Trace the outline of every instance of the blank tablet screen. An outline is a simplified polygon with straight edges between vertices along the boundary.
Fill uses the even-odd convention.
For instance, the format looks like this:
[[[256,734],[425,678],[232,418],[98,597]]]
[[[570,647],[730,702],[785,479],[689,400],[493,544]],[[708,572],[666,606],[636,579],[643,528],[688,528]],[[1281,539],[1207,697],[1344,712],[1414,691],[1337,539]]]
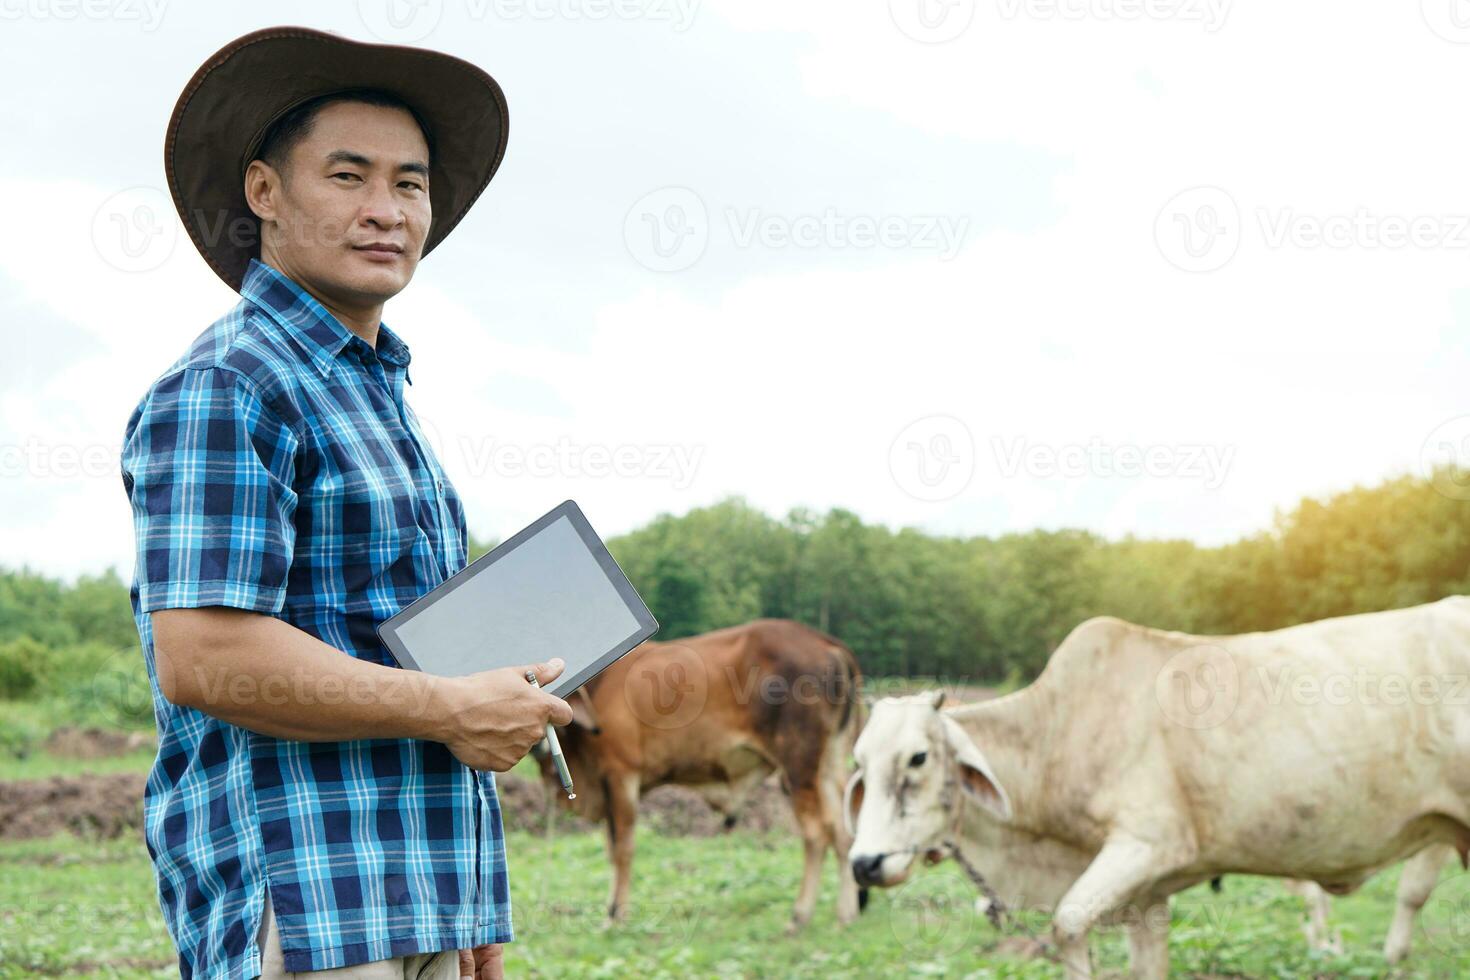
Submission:
[[[648,636],[657,626],[588,525],[586,529],[595,551],[564,510],[538,530],[532,525],[526,538],[497,556],[498,549],[450,580],[442,595],[431,594],[421,610],[414,605],[389,622],[397,642],[388,644],[420,670],[444,676],[458,676],[494,668],[539,663],[560,656],[567,662],[562,677],[547,686],[550,692],[567,691]],[[648,618],[641,623],[633,608]]]

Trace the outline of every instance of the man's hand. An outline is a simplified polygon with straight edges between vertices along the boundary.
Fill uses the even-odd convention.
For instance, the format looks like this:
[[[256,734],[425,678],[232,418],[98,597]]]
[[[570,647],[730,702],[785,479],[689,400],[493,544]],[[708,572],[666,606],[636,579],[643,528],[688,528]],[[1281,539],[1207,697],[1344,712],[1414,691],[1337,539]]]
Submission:
[[[557,725],[570,724],[573,715],[569,704],[527,683],[525,672],[534,669],[540,684],[544,686],[562,674],[564,662],[558,657],[548,663],[487,671],[461,677],[440,679],[434,709],[440,711],[441,734],[439,738],[459,760],[474,770],[503,772],[513,767],[544,736],[547,721]]]
[[[500,943],[474,947],[473,950],[465,949],[458,950],[460,964],[459,973],[461,980],[504,980],[503,947]]]

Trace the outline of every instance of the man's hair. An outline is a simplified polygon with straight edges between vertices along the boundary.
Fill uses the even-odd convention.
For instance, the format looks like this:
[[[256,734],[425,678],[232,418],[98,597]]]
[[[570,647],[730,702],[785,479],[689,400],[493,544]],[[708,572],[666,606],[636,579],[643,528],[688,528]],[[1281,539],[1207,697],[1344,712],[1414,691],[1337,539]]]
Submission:
[[[287,162],[294,147],[309,135],[316,116],[327,106],[339,102],[355,102],[373,106],[402,109],[410,113],[420,129],[428,148],[431,167],[435,151],[435,140],[431,130],[416,110],[397,95],[378,89],[360,88],[339,91],[313,98],[293,108],[272,124],[266,133],[254,158],[263,160],[285,177]]]

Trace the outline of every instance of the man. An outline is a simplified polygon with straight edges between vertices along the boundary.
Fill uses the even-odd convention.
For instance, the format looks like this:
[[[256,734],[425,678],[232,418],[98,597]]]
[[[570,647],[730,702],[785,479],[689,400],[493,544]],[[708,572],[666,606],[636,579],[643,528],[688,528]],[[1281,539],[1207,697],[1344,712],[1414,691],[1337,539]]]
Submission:
[[[377,640],[374,627],[467,563],[463,507],[404,399],[410,349],[381,319],[384,302],[408,285],[420,257],[441,242],[487,184],[504,153],[507,120],[502,95],[494,80],[472,65],[435,52],[355,42],[294,26],[256,32],[230,43],[202,66],[183,92],[168,126],[164,163],[179,215],[208,263],[242,298],[151,385],[127,424],[121,474],[132,505],[138,551],[131,597],[150,677],[161,746],[145,792],[145,836],[158,878],[159,898],[185,977],[281,977],[308,970],[326,977],[500,977],[500,945],[513,938],[501,821],[492,772],[508,770],[541,737],[546,722],[570,723],[568,704],[526,683],[523,668],[445,679],[402,670]],[[555,661],[534,666],[543,685],[562,671]]]

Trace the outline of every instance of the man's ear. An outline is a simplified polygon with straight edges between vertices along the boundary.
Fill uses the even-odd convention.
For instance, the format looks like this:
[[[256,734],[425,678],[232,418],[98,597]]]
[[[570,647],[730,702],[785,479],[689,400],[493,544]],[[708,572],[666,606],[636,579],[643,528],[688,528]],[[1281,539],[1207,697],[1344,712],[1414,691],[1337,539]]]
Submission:
[[[572,724],[582,727],[595,735],[600,734],[601,730],[590,699],[584,688],[578,688],[567,700],[573,711]]]
[[[950,715],[941,713],[940,717],[946,739],[954,756],[960,783],[964,792],[1002,822],[1009,822],[1014,814],[1008,795],[999,782],[984,755],[960,724]]]

